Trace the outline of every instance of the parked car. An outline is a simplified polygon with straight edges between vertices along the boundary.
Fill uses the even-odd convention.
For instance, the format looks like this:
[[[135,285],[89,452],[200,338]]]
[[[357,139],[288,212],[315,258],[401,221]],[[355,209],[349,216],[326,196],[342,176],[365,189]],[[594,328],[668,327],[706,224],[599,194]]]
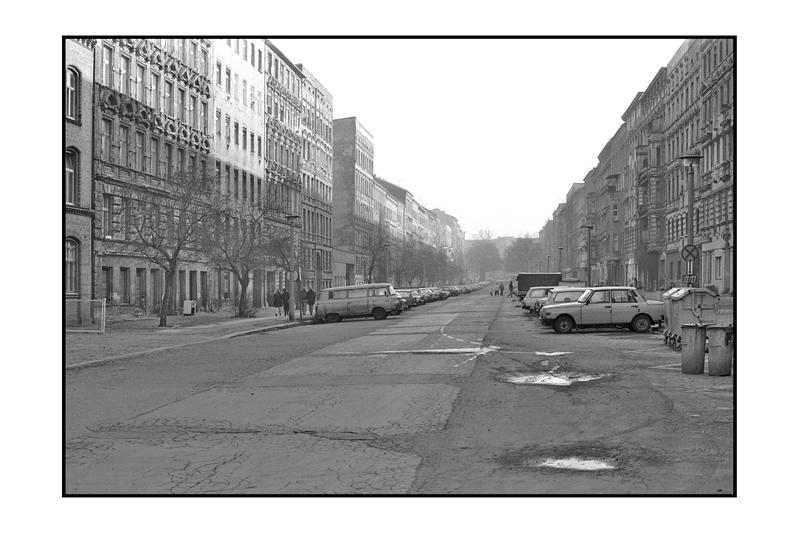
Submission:
[[[546,297],[537,299],[530,311],[539,316],[541,308],[545,305],[556,303],[565,303],[575,301],[586,291],[586,287],[553,287],[548,293]]]
[[[633,287],[594,287],[588,289],[574,302],[548,304],[541,307],[540,320],[546,326],[551,326],[557,333],[567,333],[576,328],[593,327],[612,327],[627,326],[637,332],[647,332],[653,324],[661,324],[664,319],[664,303],[656,300],[647,300]]]
[[[418,305],[418,296],[414,295],[412,290],[408,289],[397,289],[397,293],[404,299],[406,303],[409,308]]]
[[[327,288],[320,292],[320,299],[315,307],[315,318],[327,322],[338,322],[345,318],[371,316],[379,320],[385,319],[388,314],[399,314],[402,310],[402,300],[391,284],[384,283]]]
[[[531,310],[536,300],[540,298],[545,298],[549,294],[549,290],[555,287],[553,286],[539,286],[537,287],[530,287],[525,294],[521,300],[522,302],[522,308],[525,309]]]

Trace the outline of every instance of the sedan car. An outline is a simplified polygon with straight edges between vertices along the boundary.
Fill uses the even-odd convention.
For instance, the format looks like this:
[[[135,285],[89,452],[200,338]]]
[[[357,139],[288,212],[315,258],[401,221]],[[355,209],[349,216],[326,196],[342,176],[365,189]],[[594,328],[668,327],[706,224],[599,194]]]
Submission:
[[[536,300],[530,311],[539,316],[541,308],[545,305],[556,303],[564,303],[576,301],[587,289],[584,287],[554,287],[549,291],[547,296]]]
[[[542,307],[540,311],[540,321],[546,326],[550,326],[558,333],[567,333],[576,328],[592,327],[613,327],[626,326],[637,332],[647,332],[653,324],[661,324],[664,319],[664,303],[656,300],[647,300],[633,287],[596,287],[587,289],[575,302],[549,304]]]

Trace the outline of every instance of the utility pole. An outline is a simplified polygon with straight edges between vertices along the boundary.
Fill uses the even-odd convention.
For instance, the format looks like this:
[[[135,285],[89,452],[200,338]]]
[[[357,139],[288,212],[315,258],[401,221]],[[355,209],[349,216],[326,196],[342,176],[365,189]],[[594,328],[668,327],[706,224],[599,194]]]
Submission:
[[[295,234],[294,221],[300,218],[300,216],[295,214],[291,214],[286,216],[290,226],[290,242],[289,285],[289,320],[294,321],[296,316],[295,311],[295,299],[296,283],[295,278],[296,274],[295,243]]]
[[[558,255],[558,270],[562,275],[562,255],[563,247],[558,247],[559,254]]]
[[[693,226],[694,210],[694,165],[699,163],[702,156],[698,154],[687,154],[679,157],[683,163],[684,167],[687,167],[686,204],[687,211],[686,222],[686,229],[687,233],[686,240],[686,245],[692,247],[694,243],[694,230]],[[687,260],[687,266],[686,273],[690,275],[694,275],[693,268],[693,260]],[[694,283],[689,283],[690,287]]]
[[[591,232],[595,227],[594,225],[588,224],[579,227],[582,228],[587,229],[587,286],[590,287],[591,285]]]
[[[385,250],[385,281],[386,283],[390,283],[389,278],[389,255],[390,243],[386,242],[383,245],[383,246]]]

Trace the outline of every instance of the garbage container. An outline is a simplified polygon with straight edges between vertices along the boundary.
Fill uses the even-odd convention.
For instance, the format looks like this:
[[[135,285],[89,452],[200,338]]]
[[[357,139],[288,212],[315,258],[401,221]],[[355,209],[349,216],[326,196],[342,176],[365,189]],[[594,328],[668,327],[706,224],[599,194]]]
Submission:
[[[196,313],[197,305],[197,300],[184,300],[183,305],[183,316],[193,315]]]
[[[681,331],[682,346],[681,355],[681,370],[683,374],[704,374],[704,368],[706,341],[706,326],[701,324],[681,324]]]
[[[728,376],[731,374],[734,343],[733,342],[734,328],[730,325],[715,324],[707,326],[708,362],[708,374],[711,376]]]
[[[688,323],[712,324],[717,322],[719,314],[719,305],[720,297],[710,289],[698,287],[675,287],[663,294],[665,323],[664,332],[664,342],[677,350],[681,349],[682,342],[681,333],[681,325]]]

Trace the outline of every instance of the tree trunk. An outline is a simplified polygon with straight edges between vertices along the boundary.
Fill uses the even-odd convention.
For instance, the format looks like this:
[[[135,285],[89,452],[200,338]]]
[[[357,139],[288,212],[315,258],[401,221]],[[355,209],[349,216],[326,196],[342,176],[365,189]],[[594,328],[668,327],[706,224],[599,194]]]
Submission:
[[[249,272],[246,272],[241,275],[236,274],[240,287],[240,292],[238,306],[237,316],[246,318],[247,312],[247,290],[249,283]]]
[[[166,278],[164,294],[163,293],[160,312],[159,327],[167,327],[167,316],[174,303],[175,277],[176,267],[172,267],[166,271]]]

